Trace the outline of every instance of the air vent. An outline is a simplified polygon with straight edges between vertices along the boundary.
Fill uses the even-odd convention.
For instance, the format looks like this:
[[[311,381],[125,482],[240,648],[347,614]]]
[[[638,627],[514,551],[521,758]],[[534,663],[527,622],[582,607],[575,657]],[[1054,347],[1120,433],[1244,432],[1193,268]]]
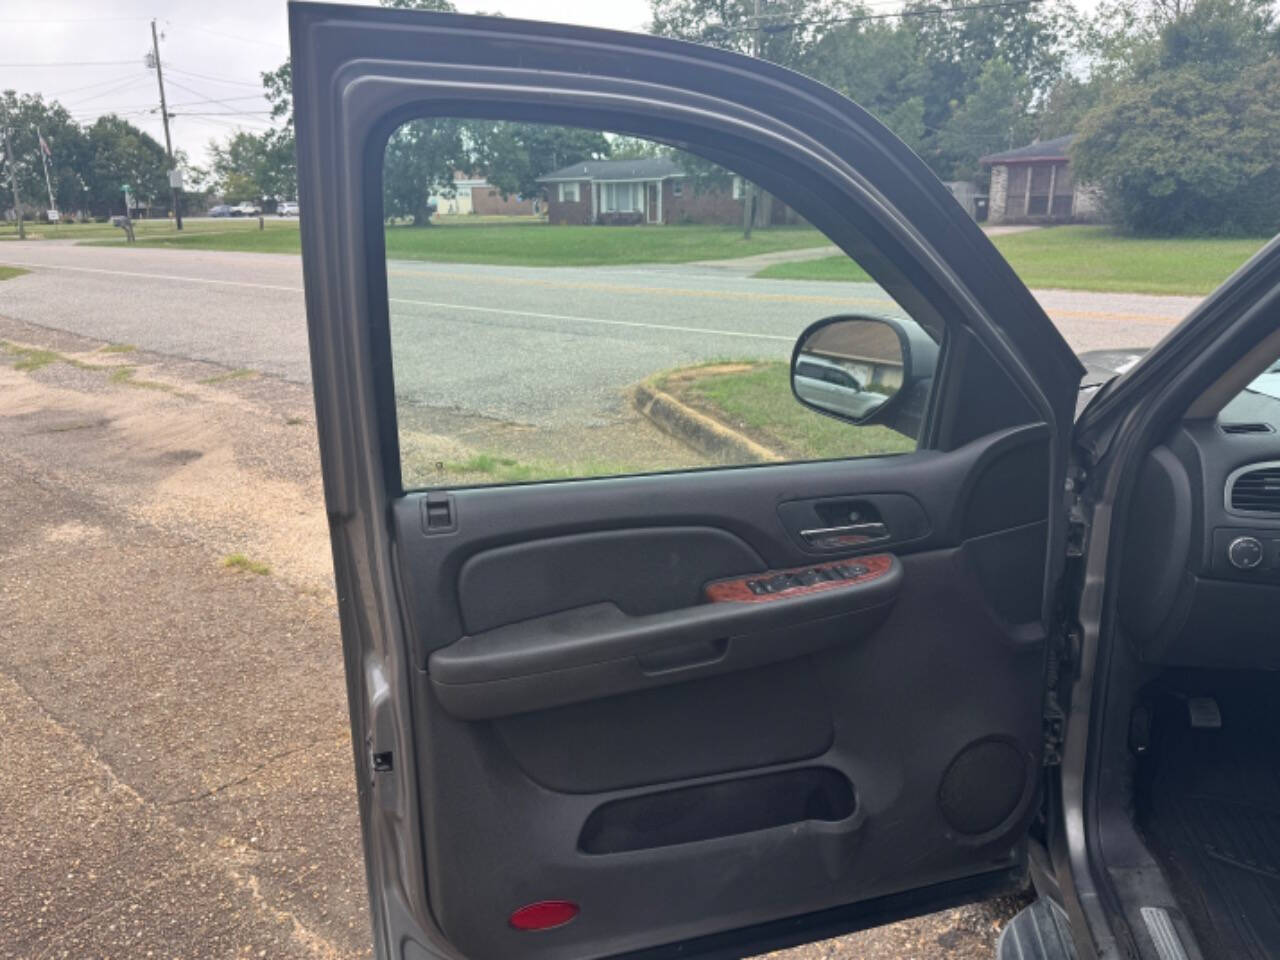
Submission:
[[[1280,464],[1272,464],[1264,467],[1248,468],[1235,474],[1229,485],[1229,501],[1232,510],[1262,513],[1280,513]]]
[[[1229,434],[1240,434],[1273,433],[1275,428],[1265,423],[1223,423],[1219,426],[1223,432]]]

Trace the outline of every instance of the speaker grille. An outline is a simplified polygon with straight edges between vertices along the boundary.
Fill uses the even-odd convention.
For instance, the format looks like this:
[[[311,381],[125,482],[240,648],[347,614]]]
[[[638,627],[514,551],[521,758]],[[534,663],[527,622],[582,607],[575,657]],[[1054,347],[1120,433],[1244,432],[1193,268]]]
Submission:
[[[968,835],[983,834],[996,828],[1014,813],[1025,791],[1029,766],[1022,752],[1010,741],[992,738],[972,742],[957,754],[945,772],[939,789],[938,802],[943,817],[956,831]]]

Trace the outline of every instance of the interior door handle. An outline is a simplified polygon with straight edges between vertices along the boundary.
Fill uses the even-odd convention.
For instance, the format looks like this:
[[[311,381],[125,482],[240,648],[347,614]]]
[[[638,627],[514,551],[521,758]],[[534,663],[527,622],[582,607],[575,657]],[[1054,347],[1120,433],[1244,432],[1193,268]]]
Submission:
[[[892,536],[884,522],[874,521],[839,526],[801,530],[799,535],[812,546],[830,549],[866,545],[889,540]]]

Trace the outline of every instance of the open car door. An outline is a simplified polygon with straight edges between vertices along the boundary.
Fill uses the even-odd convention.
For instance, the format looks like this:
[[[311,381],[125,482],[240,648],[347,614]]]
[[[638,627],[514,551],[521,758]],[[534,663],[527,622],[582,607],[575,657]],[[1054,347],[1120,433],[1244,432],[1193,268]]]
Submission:
[[[377,956],[477,958],[746,955],[979,898],[1019,884],[1042,771],[1044,676],[1066,528],[1061,505],[1079,364],[1036,302],[931,171],[882,125],[831,89],[761,61],[667,39],[516,20],[292,3],[290,14],[306,299],[327,512],[330,520]],[[463,337],[428,297],[414,343],[393,334],[384,237],[383,158],[389,136],[406,121],[439,116],[603,129],[672,145],[739,173],[818,228],[859,263],[913,321],[915,358],[937,355],[911,410],[911,452],[571,480],[417,489],[407,479],[396,381],[443,374],[450,338]],[[852,374],[837,385],[848,403],[878,403],[893,392]],[[545,330],[574,319],[539,313]]]

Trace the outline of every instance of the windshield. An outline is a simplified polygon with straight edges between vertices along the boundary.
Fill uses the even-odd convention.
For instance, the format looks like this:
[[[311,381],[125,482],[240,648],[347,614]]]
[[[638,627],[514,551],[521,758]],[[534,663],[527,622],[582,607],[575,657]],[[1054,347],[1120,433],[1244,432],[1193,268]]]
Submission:
[[[1245,388],[1247,392],[1266,396],[1275,399],[1280,399],[1280,361],[1276,361],[1265,371],[1257,377]]]

